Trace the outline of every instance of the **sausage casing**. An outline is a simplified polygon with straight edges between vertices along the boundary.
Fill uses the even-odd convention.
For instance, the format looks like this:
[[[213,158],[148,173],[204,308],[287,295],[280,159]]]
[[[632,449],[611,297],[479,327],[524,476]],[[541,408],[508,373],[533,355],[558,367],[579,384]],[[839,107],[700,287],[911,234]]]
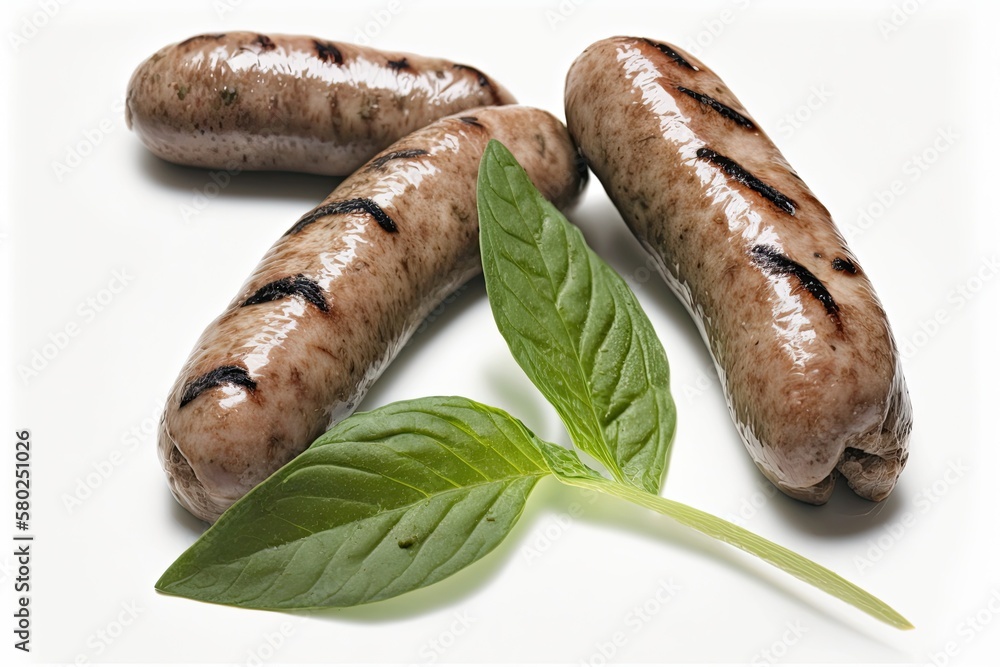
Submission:
[[[300,452],[333,423],[350,414],[396,352],[435,305],[480,270],[476,185],[480,159],[490,138],[498,139],[513,152],[541,192],[558,206],[567,207],[577,199],[586,175],[564,125],[548,113],[527,107],[505,106],[479,109],[440,120],[405,137],[343,182],[322,204],[295,223],[269,251],[225,311],[204,332],[170,392],[160,428],[158,450],[175,497],[195,515],[210,522],[246,492]]]
[[[300,36],[232,32],[200,35],[163,48],[142,63],[131,77],[126,98],[126,122],[155,155],[178,164],[210,168],[293,171],[346,177],[377,153],[403,136],[439,118],[474,107],[515,103],[511,94],[478,69],[449,61]]]
[[[812,503],[824,503],[832,492],[837,469],[859,495],[878,501],[890,493],[906,460],[912,418],[910,403],[891,329],[873,286],[824,208],[720,78],[702,63],[672,45],[641,38],[616,37],[593,44],[575,61],[568,75],[565,91],[567,124],[579,148],[637,238],[655,258],[669,286],[690,311],[714,357],[732,415],[747,448],[760,470],[786,494]]]

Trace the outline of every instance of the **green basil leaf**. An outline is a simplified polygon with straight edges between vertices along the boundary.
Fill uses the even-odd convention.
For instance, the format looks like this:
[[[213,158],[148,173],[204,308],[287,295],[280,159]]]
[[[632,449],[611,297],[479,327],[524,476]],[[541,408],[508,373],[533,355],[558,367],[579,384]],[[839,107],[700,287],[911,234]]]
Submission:
[[[568,222],[535,188],[512,154],[496,140],[489,143],[481,162],[478,185],[481,248],[487,292],[496,323],[518,363],[559,414],[576,447],[596,458],[615,478],[656,494],[664,475],[676,422],[675,407],[669,391],[669,372],[665,351],[645,314],[623,279],[588,247],[580,231]]]
[[[439,397],[400,402],[346,419],[234,505],[167,569],[155,587],[162,592],[223,604],[262,609],[295,609],[349,606],[388,598],[434,583],[480,559],[500,543],[515,524],[536,481],[548,472],[532,433],[507,413],[463,398]]]

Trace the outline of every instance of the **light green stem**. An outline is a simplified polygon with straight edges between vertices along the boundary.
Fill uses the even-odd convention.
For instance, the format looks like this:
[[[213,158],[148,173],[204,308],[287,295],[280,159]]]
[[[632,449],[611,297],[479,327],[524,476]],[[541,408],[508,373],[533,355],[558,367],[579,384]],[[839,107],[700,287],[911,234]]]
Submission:
[[[682,503],[653,495],[634,487],[598,477],[565,477],[557,474],[557,478],[566,484],[599,491],[642,506],[667,516],[686,526],[752,554],[796,577],[854,606],[875,618],[900,629],[914,629],[910,622],[886,603],[828,569],[775,543],[732,523]]]

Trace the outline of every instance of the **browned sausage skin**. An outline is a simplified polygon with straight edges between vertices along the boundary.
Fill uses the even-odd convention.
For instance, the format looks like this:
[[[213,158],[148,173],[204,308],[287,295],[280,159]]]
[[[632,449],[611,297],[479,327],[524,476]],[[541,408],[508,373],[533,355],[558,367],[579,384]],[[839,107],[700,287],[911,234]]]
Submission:
[[[301,218],[274,245],[222,315],[205,330],[170,393],[160,428],[159,453],[175,497],[197,517],[210,521],[267,476],[304,449],[330,425],[350,413],[416,327],[441,299],[480,271],[475,187],[480,159],[489,139],[497,138],[513,152],[541,192],[561,208],[577,200],[585,176],[565,127],[549,113],[525,107],[507,106],[473,110],[438,121],[400,140],[342,183],[321,205]]]
[[[502,87],[476,68],[445,60],[299,36],[234,32],[196,36],[160,50],[137,67],[127,88],[126,121],[152,153],[177,164],[210,168],[295,171],[346,177],[395,140],[439,118],[473,107],[514,103],[514,98]]]
[[[829,215],[722,80],[702,63],[673,45],[642,38],[616,37],[591,45],[573,64],[566,83],[566,123],[580,149],[637,238],[656,259],[667,282],[693,315],[716,361],[733,418],[750,453],[760,470],[786,494],[812,503],[824,503],[832,492],[837,469],[859,495],[879,501],[888,495],[906,461],[912,411],[896,347],[885,313],[870,282]]]

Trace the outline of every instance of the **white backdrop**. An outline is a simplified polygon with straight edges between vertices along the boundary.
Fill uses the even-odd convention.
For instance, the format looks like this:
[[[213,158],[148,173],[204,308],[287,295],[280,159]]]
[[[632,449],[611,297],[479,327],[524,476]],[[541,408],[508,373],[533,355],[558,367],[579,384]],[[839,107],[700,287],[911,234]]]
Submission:
[[[996,206],[997,13],[984,2],[785,2],[757,0],[698,2],[557,1],[496,3],[389,1],[339,3],[214,0],[161,3],[35,0],[4,3],[4,217],[0,229],[4,276],[3,468],[0,508],[12,500],[14,431],[31,429],[33,473],[32,653],[16,652],[9,629],[1,660],[61,663],[559,662],[577,664],[644,662],[799,662],[979,664],[1000,651],[1000,532],[996,515],[996,335],[998,228]],[[916,418],[910,463],[891,499],[876,507],[842,489],[821,509],[774,495],[742,449],[703,344],[689,318],[654,275],[596,180],[571,218],[637,292],[667,349],[680,421],[665,495],[734,520],[825,564],[894,605],[918,627],[905,634],[885,626],[753,559],[641,510],[542,482],[510,539],[486,559],[444,583],[391,601],[311,616],[238,610],[157,595],[152,583],[204,528],[173,503],[155,457],[155,426],[165,394],[198,335],[225,305],[271,243],[335,184],[323,177],[244,173],[217,190],[205,171],[175,167],[154,159],[125,127],[121,103],[132,69],[160,46],[197,34],[237,29],[309,34],[466,61],[495,76],[521,100],[562,115],[562,85],[568,66],[587,44],[612,34],[640,34],[686,46],[721,74],[839,221],[884,301],[903,352]],[[413,340],[371,392],[362,408],[428,394],[460,394],[509,409],[543,437],[565,442],[558,420],[517,368],[493,326],[481,281],[474,281]],[[13,549],[0,548],[0,604],[9,625],[15,599]],[[34,375],[18,371],[45,349],[49,355]]]

